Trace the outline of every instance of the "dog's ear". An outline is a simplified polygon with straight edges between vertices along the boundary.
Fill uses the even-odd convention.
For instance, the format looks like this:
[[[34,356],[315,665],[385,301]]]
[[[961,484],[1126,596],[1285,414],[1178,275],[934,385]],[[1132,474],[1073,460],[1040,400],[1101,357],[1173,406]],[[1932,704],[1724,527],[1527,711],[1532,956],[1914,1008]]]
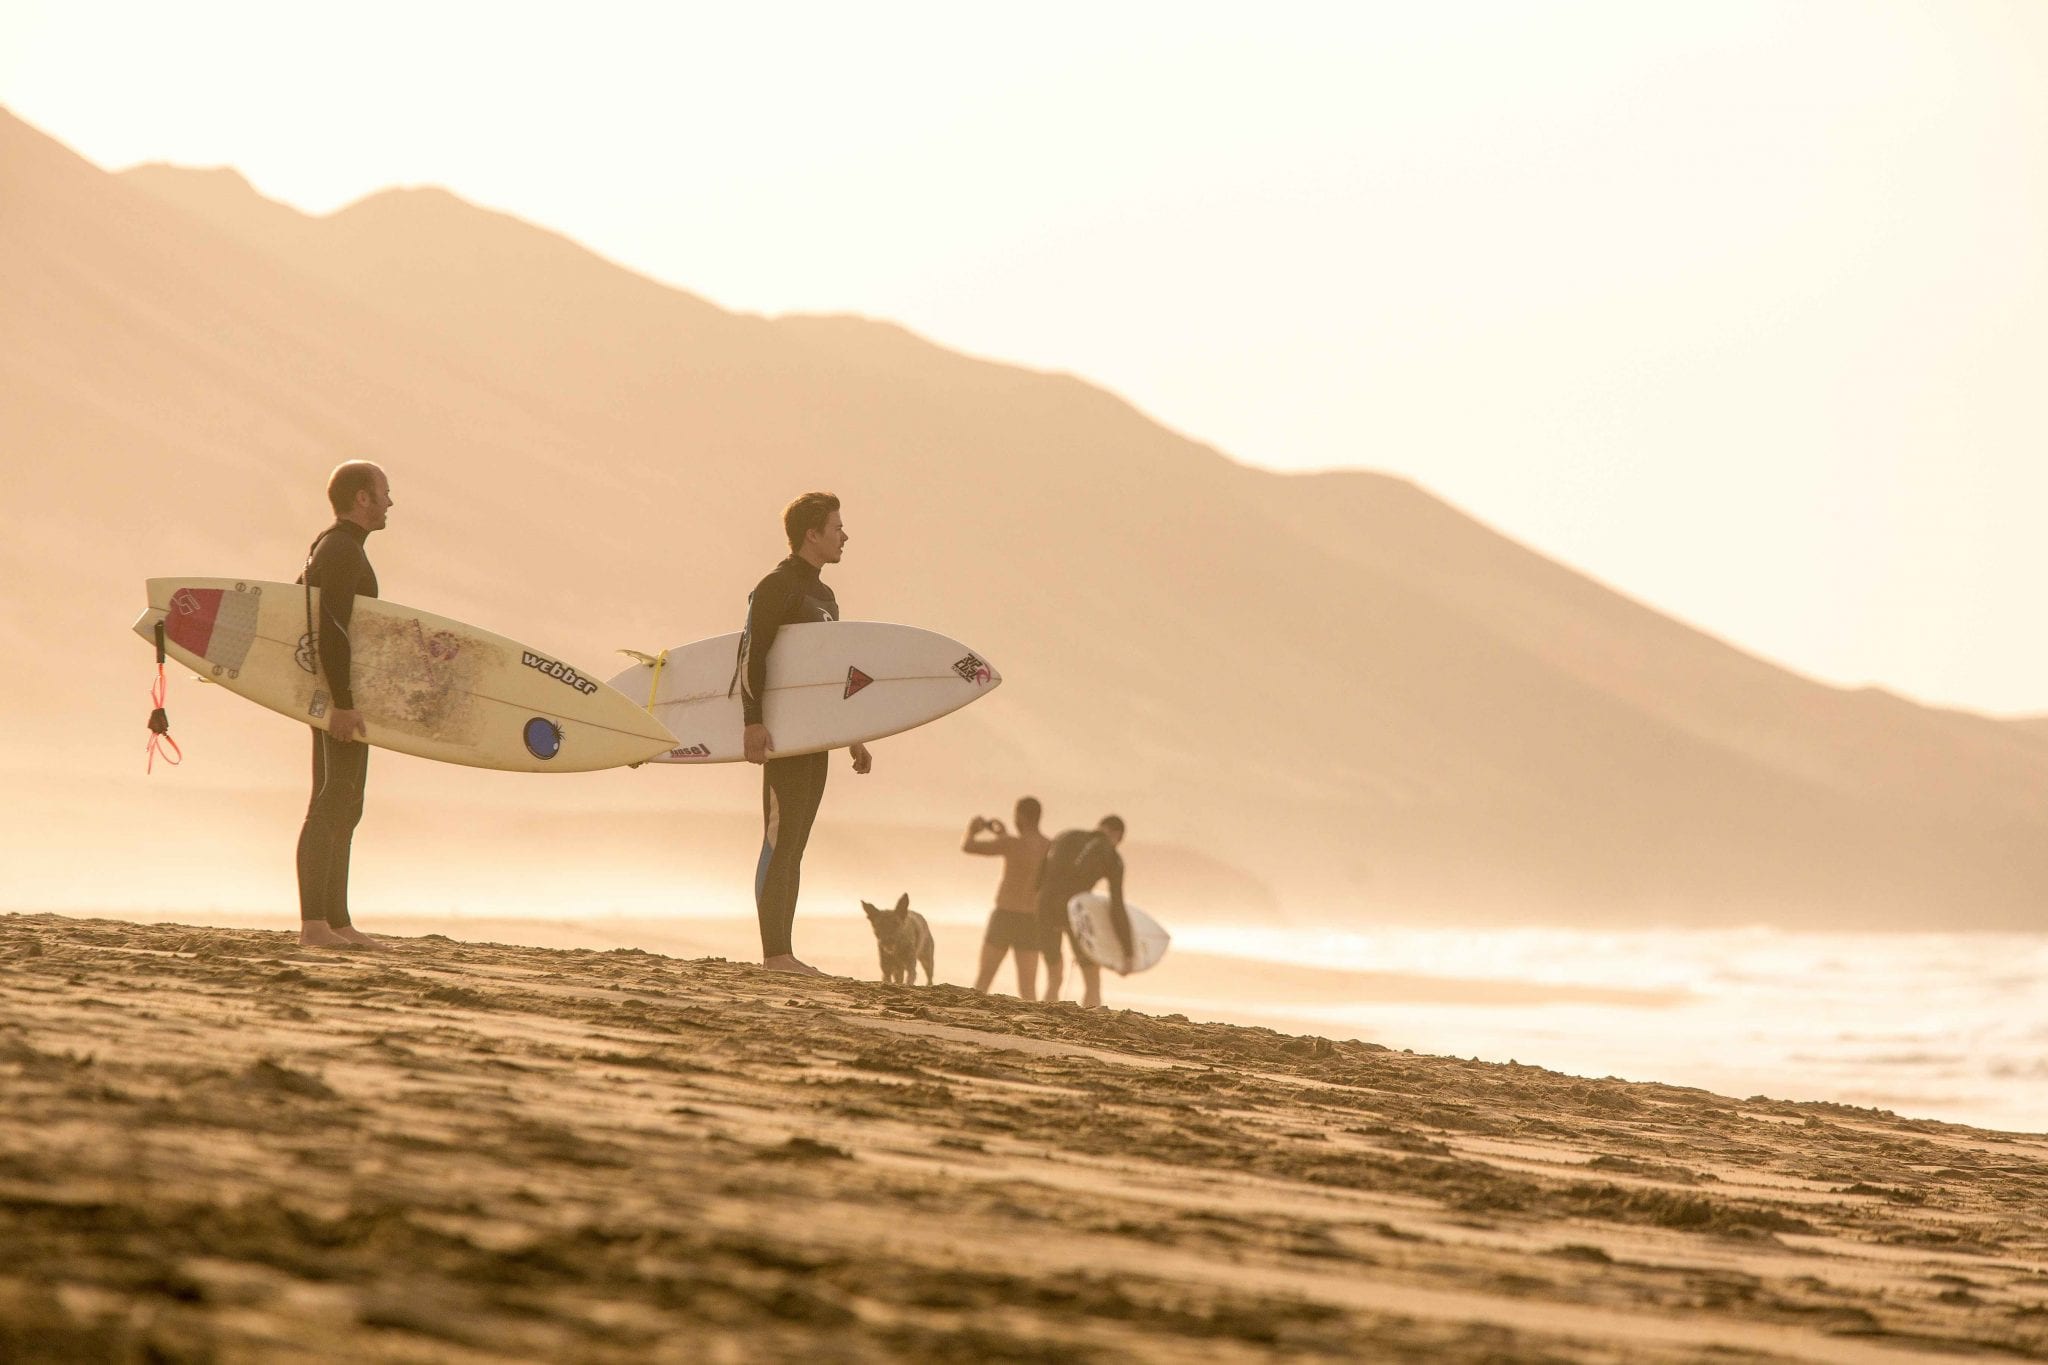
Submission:
[[[894,908],[896,912],[901,913],[907,911],[909,907],[910,901],[907,893],[903,893],[900,897]]]
[[[879,909],[874,905],[863,900],[861,904],[864,911],[868,916],[873,917],[881,913]]]

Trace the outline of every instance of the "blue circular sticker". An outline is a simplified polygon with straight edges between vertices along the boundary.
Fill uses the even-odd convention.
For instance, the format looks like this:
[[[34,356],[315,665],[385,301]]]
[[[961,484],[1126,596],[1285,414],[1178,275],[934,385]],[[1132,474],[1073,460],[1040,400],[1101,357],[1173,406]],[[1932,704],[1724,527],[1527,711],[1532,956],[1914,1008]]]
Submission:
[[[561,730],[554,722],[542,717],[532,717],[526,724],[524,730],[524,742],[530,753],[537,758],[548,761],[560,753],[562,736]]]

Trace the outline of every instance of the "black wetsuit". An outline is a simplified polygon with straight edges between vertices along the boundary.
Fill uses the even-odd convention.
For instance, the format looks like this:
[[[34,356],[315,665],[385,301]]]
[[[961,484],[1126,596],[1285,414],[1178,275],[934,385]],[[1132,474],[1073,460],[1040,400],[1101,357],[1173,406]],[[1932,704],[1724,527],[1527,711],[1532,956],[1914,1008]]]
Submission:
[[[1067,908],[1070,898],[1091,890],[1104,879],[1108,879],[1112,920],[1127,957],[1131,950],[1130,926],[1123,902],[1123,860],[1108,837],[1096,829],[1064,831],[1054,838],[1047,851],[1038,889],[1039,949],[1049,962],[1060,962],[1063,939],[1072,937]]]
[[[312,794],[296,851],[302,922],[321,921],[336,929],[350,925],[347,895],[352,834],[362,815],[369,748],[367,742],[335,742],[324,730],[313,728]],[[299,582],[321,589],[312,629],[327,682],[327,704],[337,710],[354,710],[350,629],[355,598],[378,596],[378,582],[363,547],[369,532],[352,521],[339,520],[315,541]],[[300,665],[312,670],[311,653],[301,652]]]
[[[799,888],[802,856],[823,796],[828,770],[828,753],[821,752],[787,758],[770,757],[764,766],[762,794],[764,836],[756,868],[755,893],[764,959],[792,953],[791,934]],[[793,553],[761,580],[749,598],[747,626],[740,642],[735,682],[741,688],[744,724],[762,723],[768,653],[781,626],[840,619],[834,592],[821,581],[819,569]]]

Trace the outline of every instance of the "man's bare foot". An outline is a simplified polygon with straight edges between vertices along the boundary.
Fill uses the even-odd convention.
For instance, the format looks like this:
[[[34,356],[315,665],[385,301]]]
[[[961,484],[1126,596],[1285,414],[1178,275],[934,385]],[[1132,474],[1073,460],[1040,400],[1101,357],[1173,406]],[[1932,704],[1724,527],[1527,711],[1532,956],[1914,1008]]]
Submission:
[[[351,950],[357,949],[360,945],[345,937],[323,921],[302,921],[298,946],[312,948],[325,948]]]
[[[346,925],[332,931],[349,943],[357,947],[382,951],[390,949],[390,945],[359,930],[352,925]]]
[[[765,959],[763,964],[767,969],[797,974],[820,976],[828,975],[818,969],[800,961],[790,953]]]

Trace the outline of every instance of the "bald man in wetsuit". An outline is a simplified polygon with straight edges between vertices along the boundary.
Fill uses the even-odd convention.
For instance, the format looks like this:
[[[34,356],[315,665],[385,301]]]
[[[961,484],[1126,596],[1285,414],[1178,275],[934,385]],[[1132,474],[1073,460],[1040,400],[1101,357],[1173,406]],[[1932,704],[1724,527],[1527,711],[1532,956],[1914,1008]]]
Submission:
[[[301,911],[300,946],[351,949],[386,947],[352,925],[348,904],[348,883],[353,834],[363,812],[368,760],[367,726],[353,698],[350,629],[356,598],[378,596],[379,583],[364,549],[369,534],[385,528],[393,502],[386,472],[365,460],[340,464],[331,474],[326,493],[337,520],[314,540],[298,582],[319,590],[317,614],[309,609],[309,651],[300,664],[312,672],[311,650],[317,650],[319,670],[325,673],[328,729],[312,729],[312,793],[297,845],[296,862]]]

